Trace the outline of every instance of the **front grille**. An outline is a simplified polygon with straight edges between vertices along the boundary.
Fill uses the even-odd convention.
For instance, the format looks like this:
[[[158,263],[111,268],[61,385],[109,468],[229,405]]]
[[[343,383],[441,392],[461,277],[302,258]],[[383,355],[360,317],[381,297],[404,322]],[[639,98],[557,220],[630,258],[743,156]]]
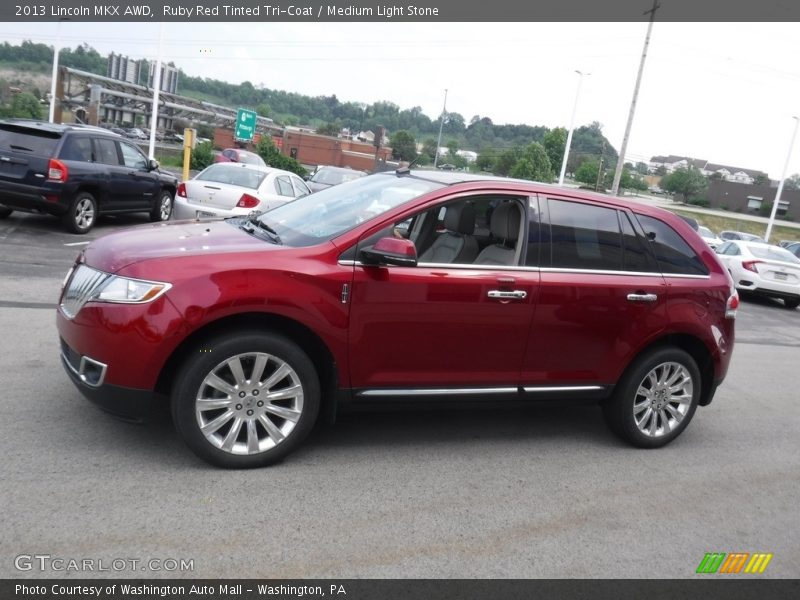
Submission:
[[[74,271],[67,284],[61,303],[61,308],[65,315],[70,319],[74,318],[89,299],[107,280],[111,276],[107,274],[85,266],[80,264]]]

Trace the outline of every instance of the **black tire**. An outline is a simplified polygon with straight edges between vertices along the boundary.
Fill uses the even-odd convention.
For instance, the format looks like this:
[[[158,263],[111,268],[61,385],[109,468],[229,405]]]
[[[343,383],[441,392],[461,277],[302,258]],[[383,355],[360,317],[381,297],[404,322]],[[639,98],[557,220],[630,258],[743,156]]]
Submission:
[[[789,298],[784,298],[783,300],[784,304],[787,309],[796,309],[799,305],[800,307],[800,298],[795,298],[787,299]]]
[[[70,232],[78,234],[84,234],[91,230],[97,220],[98,212],[97,202],[92,194],[85,192],[79,192],[73,200],[68,211],[62,217],[62,223]]]
[[[180,371],[173,388],[171,406],[174,423],[182,439],[197,456],[214,465],[225,468],[251,468],[267,466],[280,460],[296,448],[310,432],[318,416],[320,401],[320,385],[315,367],[303,350],[290,340],[278,334],[239,332],[217,337],[199,346],[192,352]],[[241,369],[240,382],[253,375],[258,360],[265,361],[259,381],[265,385],[283,366],[288,366],[287,374],[267,387],[260,387],[248,381],[240,386],[233,385],[238,376],[227,365],[228,361],[238,364]],[[228,393],[206,383],[214,375],[223,380]],[[270,389],[275,394],[282,391],[288,398],[276,398],[272,403],[266,399]],[[198,410],[197,400],[201,398],[217,403]],[[284,419],[273,411],[279,411],[291,417]],[[201,423],[212,428],[204,434]],[[257,440],[251,451],[250,441]],[[299,384],[299,393],[293,392]]]
[[[13,210],[5,207],[0,207],[0,219],[4,219],[9,217],[13,212]]]
[[[160,222],[167,221],[171,218],[173,210],[174,202],[172,194],[167,190],[162,190],[159,195],[153,207],[150,212],[149,217],[151,222]]]
[[[701,389],[701,376],[695,360],[683,350],[673,347],[661,347],[645,352],[632,363],[616,386],[613,395],[603,406],[603,414],[610,429],[621,438],[634,446],[642,448],[656,448],[664,446],[676,438],[689,424],[697,407]],[[688,381],[690,389],[683,387],[681,402],[671,401],[667,391],[661,391],[652,380],[645,380],[651,372],[657,380],[666,379],[667,383],[672,375],[681,376],[676,382]],[[654,388],[655,393],[649,397],[638,395],[639,387]],[[636,413],[642,417],[638,422],[634,414],[634,404],[640,409]]]

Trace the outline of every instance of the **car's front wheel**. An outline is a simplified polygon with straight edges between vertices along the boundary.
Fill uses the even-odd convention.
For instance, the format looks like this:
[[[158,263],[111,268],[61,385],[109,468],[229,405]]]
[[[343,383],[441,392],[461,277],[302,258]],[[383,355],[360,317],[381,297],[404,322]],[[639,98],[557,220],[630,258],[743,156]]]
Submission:
[[[617,385],[611,398],[603,406],[604,417],[611,430],[626,441],[637,447],[648,448],[662,447],[677,437],[689,424],[697,407],[701,389],[701,376],[695,360],[686,352],[678,348],[664,347],[654,349],[640,356],[630,367]]]
[[[75,197],[72,202],[68,211],[62,217],[62,221],[67,229],[74,233],[81,234],[85,234],[94,226],[98,212],[96,200],[92,194],[85,192],[80,192]]]
[[[162,190],[150,213],[150,222],[161,222],[170,220],[173,210],[173,195],[167,190]]]
[[[178,432],[195,454],[212,464],[227,468],[251,468],[269,465],[281,459],[298,446],[311,430],[319,412],[320,388],[316,368],[302,349],[288,339],[278,334],[242,332],[216,338],[196,348],[179,374],[172,394],[172,414]]]

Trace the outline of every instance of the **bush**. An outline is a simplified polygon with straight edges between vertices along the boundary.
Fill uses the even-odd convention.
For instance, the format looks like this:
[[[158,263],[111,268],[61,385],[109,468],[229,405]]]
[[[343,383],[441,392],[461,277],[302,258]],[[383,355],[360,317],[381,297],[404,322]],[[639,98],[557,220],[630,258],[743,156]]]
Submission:
[[[695,197],[688,200],[688,204],[701,207],[706,207],[710,206],[710,201],[704,198],[699,198]]]
[[[210,142],[205,142],[203,143],[198,143],[192,151],[191,155],[190,168],[193,170],[202,170],[214,162],[214,153]]]
[[[269,136],[262,135],[256,147],[256,153],[264,159],[268,166],[292,172],[302,177],[304,177],[308,172],[298,161],[282,154],[275,145]]]

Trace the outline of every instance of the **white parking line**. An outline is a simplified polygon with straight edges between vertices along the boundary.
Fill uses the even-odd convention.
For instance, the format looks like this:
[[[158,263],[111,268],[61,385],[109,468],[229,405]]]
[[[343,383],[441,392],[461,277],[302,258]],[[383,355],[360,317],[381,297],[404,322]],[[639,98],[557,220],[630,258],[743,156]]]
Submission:
[[[81,242],[64,243],[65,246],[74,246],[87,245],[91,243],[91,241],[83,241]]]

